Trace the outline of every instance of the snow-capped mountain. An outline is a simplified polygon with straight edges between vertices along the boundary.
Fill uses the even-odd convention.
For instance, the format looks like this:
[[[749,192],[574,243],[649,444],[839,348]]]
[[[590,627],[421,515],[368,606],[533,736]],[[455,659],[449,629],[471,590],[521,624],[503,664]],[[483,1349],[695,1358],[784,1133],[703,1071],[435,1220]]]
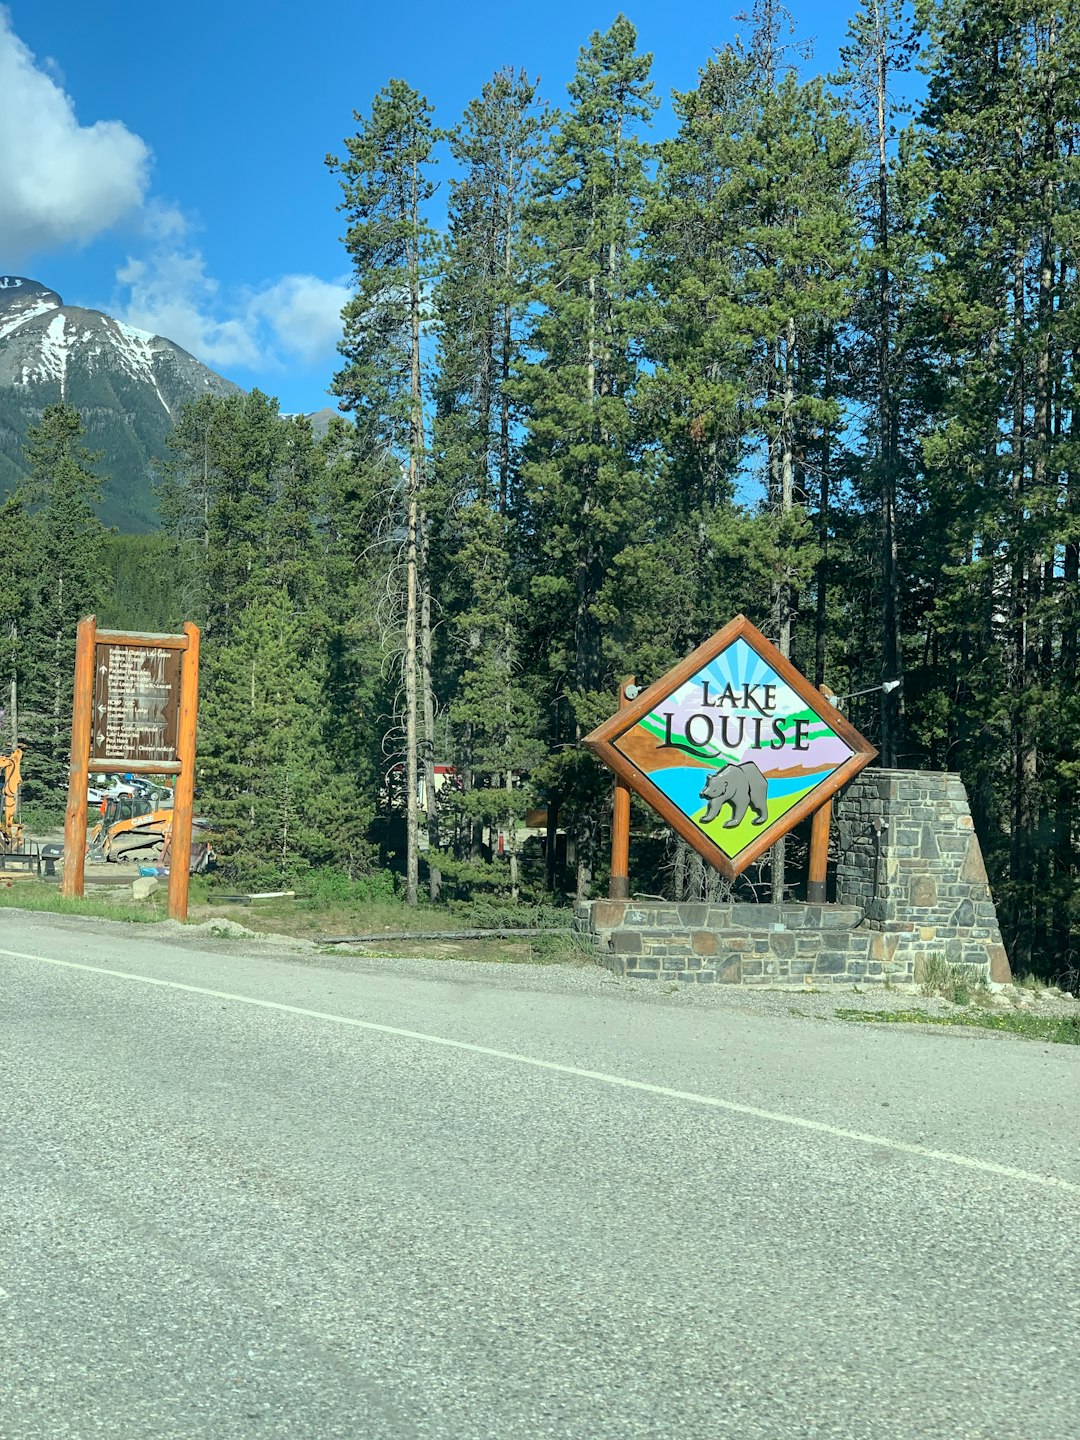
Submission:
[[[65,305],[58,294],[32,279],[0,275],[0,494],[10,489],[25,472],[23,448],[29,426],[39,421],[45,405],[65,400],[80,410],[87,433],[86,445],[103,456],[97,467],[105,479],[102,519],[124,530],[144,530],[156,525],[156,509],[150,488],[154,475],[154,462],[167,457],[165,439],[183,403],[205,393],[224,395],[238,389],[169,340],[132,327],[98,311]]]

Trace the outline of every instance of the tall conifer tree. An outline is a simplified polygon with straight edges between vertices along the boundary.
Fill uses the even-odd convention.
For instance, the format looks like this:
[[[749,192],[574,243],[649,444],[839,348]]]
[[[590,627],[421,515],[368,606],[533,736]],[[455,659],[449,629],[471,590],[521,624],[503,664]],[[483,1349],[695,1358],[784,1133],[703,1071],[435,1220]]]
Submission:
[[[1022,969],[1059,923],[1048,904],[1072,869],[1072,821],[1063,816],[1056,795],[1054,742],[1061,710],[1055,688],[1041,682],[1074,647],[1057,622],[1074,600],[1064,581],[1069,542],[1062,550],[1062,510],[1074,502],[1067,439],[1073,412],[1071,317],[1076,295],[1077,189],[1074,158],[1080,126],[1080,18],[1066,8],[1015,0],[990,8],[964,0],[945,0],[931,11],[928,96],[919,116],[925,211],[923,237],[931,258],[926,317],[943,389],[938,417],[924,443],[931,494],[936,497],[932,586],[936,595],[927,640],[936,692],[955,697],[942,711],[942,754],[959,761],[992,810],[977,806],[991,862],[1008,874],[1002,896],[1014,960]],[[1060,817],[1063,832],[1046,845]]]
[[[868,400],[867,421],[861,430],[871,453],[864,464],[880,507],[881,601],[881,681],[903,678],[898,498],[901,480],[903,441],[900,429],[903,385],[900,329],[907,271],[912,261],[892,152],[900,106],[895,97],[897,78],[911,69],[915,47],[915,30],[909,0],[862,0],[848,27],[847,43],[840,52],[844,69],[839,78],[868,141],[860,195],[863,224],[869,243],[863,258],[863,287],[857,314],[855,345],[870,344],[875,359],[871,375],[858,362],[852,365],[859,397]],[[896,766],[902,748],[903,686],[881,692],[881,752],[883,765]]]
[[[434,239],[425,214],[434,187],[429,175],[435,138],[429,103],[404,82],[394,79],[374,98],[370,115],[354,114],[360,129],[345,141],[346,155],[326,158],[328,166],[340,178],[348,227],[344,239],[354,269],[355,293],[344,309],[345,335],[340,347],[345,363],[333,382],[344,409],[354,414],[361,441],[373,460],[384,449],[399,457],[405,473],[404,497],[395,490],[387,499],[403,512],[405,561],[403,669],[407,827],[406,894],[411,905],[417,901],[419,842],[418,784],[421,749],[426,782],[429,841],[438,841],[435,771],[434,707],[431,676],[431,577],[427,562],[429,539],[426,510],[427,448],[421,342]]]
[[[547,142],[548,122],[536,100],[536,85],[523,73],[501,71],[486,85],[448,141],[462,172],[450,185],[449,235],[437,290],[440,342],[436,395],[435,438],[440,509],[446,520],[439,541],[440,569],[447,577],[442,599],[454,693],[449,715],[460,786],[454,800],[463,820],[458,853],[476,862],[483,826],[507,834],[511,893],[517,890],[516,830],[518,777],[536,758],[536,716],[521,675],[520,597],[514,593],[511,545],[518,504],[519,416],[511,394],[510,373],[522,355],[522,333],[528,297],[523,275],[522,218],[533,174]]]
[[[553,141],[551,159],[537,179],[538,198],[531,218],[537,307],[528,346],[533,357],[522,364],[515,392],[525,408],[527,432],[523,468],[523,506],[533,578],[531,592],[550,708],[552,757],[545,776],[551,809],[562,799],[578,845],[577,893],[588,893],[597,854],[596,816],[603,802],[594,765],[579,752],[578,741],[612,704],[612,672],[604,644],[618,637],[601,623],[602,596],[616,557],[648,517],[647,489],[634,463],[632,405],[639,372],[642,292],[641,215],[648,193],[650,150],[641,134],[656,108],[649,76],[652,57],[637,53],[635,27],[621,15],[606,33],[595,33],[581,54],[569,91],[571,104]]]
[[[20,703],[22,729],[32,752],[27,765],[27,796],[60,795],[68,767],[73,689],[73,662],[76,631],[80,618],[94,611],[104,586],[103,545],[105,532],[94,511],[102,496],[101,481],[92,468],[97,458],[83,446],[84,430],[79,412],[65,403],[46,407],[41,422],[30,430],[26,453],[31,472],[25,495],[34,509],[34,557],[39,568],[34,578],[28,630],[19,642],[24,658],[25,694]]]

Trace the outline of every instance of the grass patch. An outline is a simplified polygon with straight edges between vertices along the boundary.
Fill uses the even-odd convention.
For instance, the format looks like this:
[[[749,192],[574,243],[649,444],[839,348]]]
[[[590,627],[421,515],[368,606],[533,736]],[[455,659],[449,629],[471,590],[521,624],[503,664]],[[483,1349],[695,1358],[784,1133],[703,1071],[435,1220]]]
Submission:
[[[535,938],[473,939],[429,941],[411,941],[398,937],[384,941],[374,941],[352,946],[325,946],[319,953],[369,958],[457,960],[505,965],[568,965],[581,966],[595,963],[595,950],[589,941],[578,936],[538,934]]]
[[[394,879],[387,871],[350,879],[332,871],[311,871],[296,883],[297,898],[239,903],[224,901],[223,895],[238,892],[215,875],[191,877],[189,917],[195,921],[226,916],[254,929],[309,939],[387,932],[386,948],[380,953],[398,953],[409,932],[445,932],[449,941],[456,931],[501,927],[536,929],[539,938],[568,938],[543,935],[546,931],[569,926],[570,910],[546,905],[495,903],[485,898],[475,901],[433,905],[424,898],[411,908],[395,890]],[[420,942],[430,955],[441,942]],[[373,953],[367,941],[359,953]],[[423,953],[410,946],[408,953]]]
[[[252,932],[310,939],[331,935],[386,933],[386,938],[349,947],[327,947],[326,953],[349,953],[370,957],[455,959],[503,964],[580,965],[595,963],[595,952],[589,938],[544,927],[556,923],[567,925],[569,911],[537,906],[491,906],[483,902],[475,909],[424,904],[409,908],[386,884],[372,876],[349,882],[341,877],[319,882],[296,899],[236,904],[223,902],[221,886],[214,876],[193,876],[190,883],[189,921],[194,924],[221,919],[239,923]],[[142,903],[130,900],[130,880],[107,886],[88,883],[86,899],[62,899],[57,884],[22,879],[0,890],[0,907],[135,923],[162,921],[167,918],[168,882],[162,878],[156,891]],[[454,932],[499,924],[517,928],[535,927],[535,936],[455,940]],[[447,931],[445,940],[431,941],[409,939],[411,931]]]
[[[166,918],[167,895],[164,888],[143,902],[135,903],[90,895],[83,899],[69,899],[62,897],[56,884],[21,880],[10,887],[0,888],[0,907],[47,913],[66,914],[135,923],[160,921]]]
[[[568,964],[583,965],[596,963],[596,947],[590,938],[575,932],[567,934],[539,934],[527,942],[532,963],[545,964]]]
[[[1080,1045],[1080,1015],[1049,1016],[1018,1012],[999,1012],[967,1011],[941,1016],[930,1015],[922,1011],[866,1011],[851,1009],[839,1009],[835,1012],[838,1019],[873,1024],[913,1024],[976,1028],[1012,1034],[1049,1043]]]
[[[920,984],[922,993],[927,996],[939,997],[955,1005],[984,1004],[989,1000],[990,992],[986,979],[975,967],[951,964],[940,954],[933,954],[917,959],[914,979]]]

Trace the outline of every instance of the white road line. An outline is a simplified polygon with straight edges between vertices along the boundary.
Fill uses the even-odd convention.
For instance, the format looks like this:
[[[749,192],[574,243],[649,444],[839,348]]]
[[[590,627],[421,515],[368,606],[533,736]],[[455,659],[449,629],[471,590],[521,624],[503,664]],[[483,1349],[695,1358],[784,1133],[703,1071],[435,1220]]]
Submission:
[[[770,1110],[696,1092],[689,1092],[460,1040],[210,988],[1,948],[0,956],[31,961],[290,1014],[484,1056],[555,1073],[737,1114],[911,1155],[1002,1178],[1024,1182],[1080,1195],[1080,1185],[1065,1179],[827,1124],[820,1121]]]

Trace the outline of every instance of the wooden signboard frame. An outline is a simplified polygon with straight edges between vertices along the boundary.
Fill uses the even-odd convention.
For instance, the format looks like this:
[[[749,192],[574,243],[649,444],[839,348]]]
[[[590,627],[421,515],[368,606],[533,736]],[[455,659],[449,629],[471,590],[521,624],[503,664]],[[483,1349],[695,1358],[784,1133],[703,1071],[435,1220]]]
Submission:
[[[810,873],[818,899],[824,896],[823,844],[827,853],[829,812],[824,810],[838,790],[875,758],[878,752],[844,717],[745,616],[739,615],[711,637],[674,668],[635,697],[585,738],[584,744],[707,861],[729,880],[737,876],[808,815],[826,811],[816,826],[812,844],[817,862]],[[799,802],[731,859],[631,760],[614,743],[667,698],[740,638],[822,719],[853,753]],[[629,828],[622,817],[622,828]]]
[[[200,630],[188,622],[179,636],[98,630],[94,615],[81,620],[77,630],[71,752],[65,830],[64,864],[61,894],[72,899],[84,897],[89,773],[93,772],[175,775],[175,783],[169,868],[168,915],[177,920],[187,919],[193,806]],[[103,726],[95,726],[95,698],[97,669],[107,669],[107,661],[99,667],[99,648],[114,649],[120,647],[179,652],[178,695],[170,693],[161,699],[162,728],[166,736],[176,733],[173,759],[164,754],[144,759],[136,755],[102,756],[98,732],[107,733]],[[172,744],[155,747],[171,751]]]

